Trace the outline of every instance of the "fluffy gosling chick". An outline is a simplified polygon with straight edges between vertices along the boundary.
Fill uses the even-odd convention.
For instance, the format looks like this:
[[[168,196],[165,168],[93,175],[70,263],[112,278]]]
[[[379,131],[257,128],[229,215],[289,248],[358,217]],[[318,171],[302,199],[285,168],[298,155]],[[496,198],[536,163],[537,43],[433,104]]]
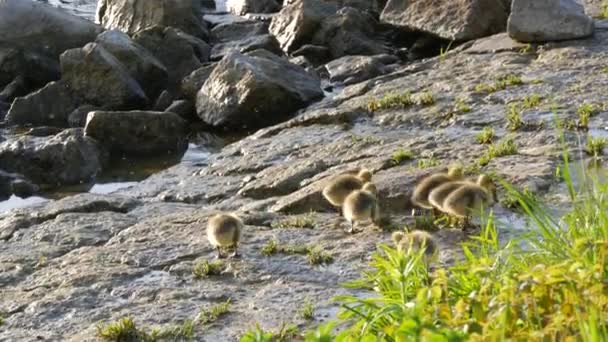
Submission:
[[[484,175],[480,175],[475,182],[471,179],[462,180],[458,181],[453,181],[445,183],[439,186],[432,190],[429,194],[429,201],[433,207],[443,212],[443,204],[448,195],[459,188],[464,185],[471,184],[476,184],[480,186],[486,182],[488,177]]]
[[[466,184],[451,192],[445,199],[442,206],[442,210],[446,213],[453,216],[464,219],[466,225],[471,214],[476,214],[480,212],[482,208],[486,208],[492,205],[495,201],[495,186],[491,178],[486,175],[481,175],[478,180],[478,184]]]
[[[393,241],[398,249],[404,252],[410,253],[411,252],[418,253],[420,249],[424,248],[423,256],[425,261],[430,262],[436,259],[438,252],[438,247],[436,242],[432,235],[427,232],[419,230],[416,230],[408,233],[402,232],[393,232],[392,237]]]
[[[347,232],[351,233],[355,232],[354,228],[356,222],[364,221],[369,219],[376,225],[380,216],[377,198],[377,189],[373,184],[368,182],[363,186],[361,190],[355,190],[345,198],[343,205],[344,218],[350,222],[351,226]]]
[[[223,248],[233,248],[234,251],[231,257],[238,257],[237,247],[240,240],[241,232],[244,226],[241,220],[236,216],[232,214],[218,214],[208,219],[207,232],[208,242],[215,247],[218,253],[217,258],[226,258],[222,251]]]
[[[371,181],[372,176],[370,171],[366,169],[361,169],[357,175],[347,174],[340,175],[331,180],[321,192],[327,201],[336,207],[340,208],[349,194],[354,191],[362,188],[364,184]]]
[[[429,195],[432,190],[448,182],[461,180],[463,176],[463,171],[461,166],[454,166],[449,169],[447,174],[445,173],[438,173],[432,174],[424,178],[416,185],[411,198],[412,203],[419,207],[426,209],[433,209],[433,205],[429,201]]]

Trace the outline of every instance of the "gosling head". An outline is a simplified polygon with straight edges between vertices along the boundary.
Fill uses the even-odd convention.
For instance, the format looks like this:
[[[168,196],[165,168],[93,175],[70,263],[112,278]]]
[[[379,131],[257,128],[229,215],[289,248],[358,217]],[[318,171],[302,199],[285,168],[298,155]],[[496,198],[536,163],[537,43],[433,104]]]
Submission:
[[[372,176],[371,172],[367,169],[364,168],[359,171],[357,175],[358,178],[365,183],[370,182],[372,178]]]
[[[492,199],[493,201],[497,201],[497,195],[496,191],[497,189],[493,181],[489,176],[485,174],[480,174],[477,180],[477,184],[485,189],[492,195]]]
[[[461,179],[463,176],[463,170],[462,166],[458,165],[454,165],[456,166],[451,166],[448,170],[448,176],[451,177],[449,178],[454,180]]]
[[[366,182],[362,188],[363,191],[366,191],[371,193],[375,195],[377,195],[377,191],[378,192],[376,187],[373,183],[369,182]]]

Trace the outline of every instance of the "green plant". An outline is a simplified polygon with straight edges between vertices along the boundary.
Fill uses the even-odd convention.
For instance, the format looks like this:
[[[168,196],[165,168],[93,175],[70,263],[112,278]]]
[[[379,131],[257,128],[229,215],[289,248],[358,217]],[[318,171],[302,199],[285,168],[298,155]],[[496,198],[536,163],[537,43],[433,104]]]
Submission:
[[[96,336],[105,341],[138,341],[147,336],[145,332],[138,330],[134,321],[131,317],[125,317],[117,321],[107,324],[99,323],[97,326]]]
[[[444,62],[445,58],[451,47],[454,41],[453,40],[449,42],[445,49],[444,49],[443,45],[440,49],[439,60],[440,64]]]
[[[455,104],[455,109],[460,112],[463,113],[467,113],[471,111],[471,107],[467,104],[465,99],[461,98],[457,98]]]
[[[524,123],[521,117],[521,111],[516,103],[511,103],[508,107],[506,115],[507,123],[507,129],[512,130],[510,131],[515,131],[524,126]]]
[[[328,264],[329,263],[333,262],[333,256],[330,254],[317,247],[313,248],[309,248],[307,256],[307,259],[310,265]]]
[[[496,144],[491,144],[483,155],[479,158],[478,163],[479,166],[485,166],[492,160],[496,158],[504,156],[513,155],[517,153],[517,147],[513,138],[507,138]]]
[[[542,100],[542,98],[538,93],[537,95],[536,93],[529,96],[525,96],[522,100],[523,104],[522,105],[524,109],[530,109],[535,108],[539,106]]]
[[[198,318],[201,324],[206,324],[214,322],[229,312],[230,306],[230,298],[226,302],[215,304],[207,308],[202,309],[199,313]]]
[[[429,106],[435,104],[435,99],[433,93],[429,90],[428,90],[418,94],[417,99],[418,104],[424,106]]]
[[[375,112],[381,110],[397,108],[404,108],[415,104],[409,91],[400,94],[394,94],[392,93],[384,95],[381,99],[373,99],[373,98],[368,101],[367,108],[369,112]]]
[[[314,306],[312,302],[308,297],[304,302],[298,313],[300,317],[306,320],[313,320],[314,318]]]
[[[419,169],[423,169],[438,166],[440,163],[435,157],[431,156],[423,158],[419,159],[418,158],[417,165]]]
[[[271,223],[271,227],[276,229],[276,228],[280,229],[295,228],[305,228],[312,229],[315,225],[314,214],[311,212],[307,214],[291,217],[287,219],[278,221],[274,221]]]
[[[150,335],[150,341],[194,341],[194,324],[192,320],[186,320],[180,325],[176,325],[176,326],[153,330]]]
[[[596,138],[588,135],[585,151],[588,154],[594,156],[602,155],[603,153],[604,147],[605,149],[608,144],[608,139],[600,137]]]
[[[524,46],[520,48],[519,53],[524,54],[528,54],[532,52],[533,50],[532,46],[529,42],[528,44],[525,44]]]
[[[506,89],[507,87],[521,85],[523,84],[523,80],[518,75],[508,74],[497,78],[495,82],[491,84],[482,83],[475,86],[475,92],[481,92],[492,93],[498,91]]]
[[[476,139],[478,143],[483,144],[489,144],[493,142],[495,137],[495,133],[493,128],[489,126],[487,126],[483,128],[483,130],[476,135]]]
[[[279,251],[278,248],[278,242],[276,239],[272,239],[267,241],[267,243],[263,246],[261,250],[261,254],[265,256],[269,256],[275,254]]]
[[[577,108],[577,113],[579,118],[577,124],[579,128],[586,129],[588,128],[589,120],[590,118],[596,114],[599,110],[597,106],[593,104],[585,103],[584,103]]]
[[[204,260],[204,261],[196,263],[193,268],[192,272],[194,279],[201,279],[206,278],[210,276],[214,276],[219,275],[224,271],[225,265],[223,261],[212,261]]]
[[[400,149],[396,151],[395,151],[392,156],[392,161],[394,165],[400,165],[404,162],[413,159],[414,155],[412,151],[408,150]]]
[[[239,340],[241,342],[274,342],[274,333],[266,331],[262,328],[257,323],[254,329],[246,331]]]
[[[607,19],[608,17],[608,1],[606,0],[604,0],[602,3],[602,10],[600,14],[600,18]]]
[[[336,338],[332,333],[335,323],[330,321],[329,323],[323,324],[319,326],[315,330],[308,332],[305,336],[305,342],[322,342],[343,341],[351,341],[345,339],[346,334],[342,334],[342,335]],[[368,341],[372,341],[371,339]]]
[[[261,250],[262,255],[267,256],[279,253],[290,255],[306,255],[308,263],[311,265],[315,265],[329,263],[333,261],[332,255],[324,251],[318,247],[315,247],[303,245],[281,245],[278,240],[271,238]]]

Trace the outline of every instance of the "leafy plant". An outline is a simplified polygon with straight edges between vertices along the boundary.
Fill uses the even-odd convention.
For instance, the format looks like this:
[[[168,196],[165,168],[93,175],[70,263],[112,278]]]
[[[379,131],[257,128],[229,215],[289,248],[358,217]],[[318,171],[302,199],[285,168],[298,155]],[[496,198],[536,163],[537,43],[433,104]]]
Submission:
[[[314,305],[312,301],[311,301],[308,297],[303,304],[299,311],[299,316],[304,319],[307,320],[313,320],[314,318]]]
[[[230,298],[226,302],[215,304],[209,307],[210,308],[205,308],[201,310],[198,316],[198,320],[199,320],[201,324],[206,324],[214,322],[229,312],[230,306]]]
[[[507,125],[507,129],[512,130],[510,131],[515,131],[524,126],[524,123],[521,116],[521,111],[516,103],[513,103],[508,106],[507,115],[506,113]]]
[[[513,139],[509,137],[496,144],[489,145],[487,151],[479,158],[478,163],[481,166],[485,166],[492,160],[496,158],[509,155],[513,155],[517,153],[517,147]]]
[[[495,137],[495,133],[493,128],[489,126],[487,126],[483,128],[483,130],[476,135],[476,139],[478,143],[483,144],[489,144],[493,142]]]
[[[219,275],[224,271],[225,265],[223,261],[212,261],[204,260],[204,261],[196,263],[192,271],[193,277],[196,279],[201,279],[206,278],[210,276],[214,276]]]
[[[418,94],[417,99],[418,104],[424,106],[429,106],[435,104],[435,99],[433,94],[430,90],[426,90],[428,91],[425,91],[420,94]]]
[[[374,112],[387,109],[400,108],[405,108],[414,104],[411,94],[409,91],[399,94],[392,94],[394,93],[384,95],[381,99],[370,99],[368,102],[367,108],[370,112]]]
[[[605,138],[600,137],[596,138],[588,135],[585,151],[587,153],[590,155],[595,156],[602,155],[604,150],[608,144],[608,140]]]
[[[400,165],[404,162],[413,159],[414,155],[412,151],[402,149],[398,149],[400,150],[395,151],[392,156],[392,161],[394,165]]]
[[[524,109],[530,109],[535,108],[539,106],[542,100],[542,97],[538,94],[533,94],[529,96],[525,96],[522,100],[522,105]]]

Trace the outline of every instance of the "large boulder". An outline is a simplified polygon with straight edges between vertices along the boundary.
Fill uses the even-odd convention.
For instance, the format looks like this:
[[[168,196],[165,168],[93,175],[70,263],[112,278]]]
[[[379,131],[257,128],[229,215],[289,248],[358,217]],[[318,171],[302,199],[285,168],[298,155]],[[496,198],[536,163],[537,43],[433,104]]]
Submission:
[[[584,7],[580,4],[573,0],[537,0],[533,1],[523,0],[513,0],[507,30],[510,37],[521,42],[534,42],[555,41],[582,38],[592,35],[593,30],[593,20],[585,14]]]
[[[177,86],[185,76],[189,75],[193,71],[201,67],[203,63],[208,61],[211,47],[203,41],[174,28],[170,27],[161,27],[157,26],[137,33],[134,37],[134,41],[142,46],[152,53],[167,69],[169,73],[169,85],[173,87]]]
[[[182,80],[180,89],[183,96],[187,99],[193,103],[196,101],[196,96],[198,92],[204,84],[211,74],[216,65],[214,64],[208,64],[194,71],[189,75]]]
[[[85,130],[85,135],[94,139],[106,148],[112,153],[132,155],[154,155],[179,152],[183,152],[187,147],[187,142],[185,138],[187,130],[187,122],[175,113],[165,112],[137,111],[119,112],[96,111],[88,114]]]
[[[35,52],[57,59],[62,52],[71,48],[81,47],[90,42],[102,31],[101,27],[91,22],[44,3],[27,0],[1,0],[0,5],[0,41],[30,52]]]
[[[72,90],[76,94],[87,103],[109,109],[132,109],[146,106],[148,99],[138,82],[130,76],[129,72],[124,65],[117,60],[114,56],[97,43],[89,43],[84,48],[68,50],[61,57],[61,63],[62,79]]]
[[[268,33],[268,24],[260,21],[233,21],[235,22],[222,23],[217,25],[211,30],[210,39],[212,43],[223,43],[248,38],[254,36],[266,34]]]
[[[237,51],[243,53],[260,49],[263,49],[278,55],[284,55],[278,42],[274,36],[269,34],[253,36],[242,39],[215,45],[212,49],[210,58],[213,62],[222,59],[224,56],[233,51]]]
[[[147,50],[140,45],[136,43],[126,34],[117,30],[110,30],[101,34],[96,38],[96,42],[116,57],[127,69],[132,77],[139,82],[149,99],[154,99],[166,88],[168,80],[168,74],[167,70],[163,64]]]
[[[238,15],[244,15],[248,13],[270,13],[278,11],[280,7],[279,3],[275,0],[227,0],[226,5],[227,10],[232,13]]]
[[[15,81],[16,78],[23,78],[27,87],[35,89],[42,86],[51,81],[60,79],[60,72],[58,59],[42,55],[36,52],[30,51],[26,51],[21,48],[4,44],[0,40],[0,89]]]
[[[197,95],[196,107],[198,116],[208,124],[215,126],[248,127],[260,127],[281,121],[289,117],[297,110],[323,96],[319,79],[308,74],[304,69],[289,62],[265,50],[257,50],[245,55],[238,52],[233,52],[222,59],[215,68]]]
[[[83,136],[82,129],[69,129],[51,137],[45,137],[23,136],[16,140],[10,140],[0,143],[0,169],[10,172],[21,174],[38,184],[53,187],[62,185],[77,184],[90,181],[100,171],[107,160],[107,156],[94,140]]]
[[[13,194],[16,194],[17,196],[24,197],[31,196],[40,189],[28,180],[24,179],[21,175],[7,172],[0,170],[0,199],[9,197]]]
[[[325,67],[329,74],[330,81],[348,85],[360,82],[384,74],[388,73],[394,70],[397,62],[399,61],[397,57],[390,55],[377,55],[375,56],[345,56],[326,64]]]
[[[283,7],[279,13],[272,19],[269,29],[272,34],[276,37],[283,51],[290,53],[294,51],[303,45],[309,43],[314,35],[325,19],[336,13],[338,7],[333,3],[329,3],[318,0],[296,0],[296,1]]]
[[[418,30],[433,34],[445,39],[461,41],[471,40],[487,36],[504,31],[508,16],[508,10],[504,5],[504,0],[461,0],[457,1],[451,0],[389,0],[381,14],[381,20],[394,25],[406,27],[410,29]],[[529,0],[524,1],[537,2]]]
[[[77,103],[71,90],[64,82],[60,81],[50,83],[41,89],[24,97],[15,98],[8,112],[6,119],[10,124],[25,125],[47,125],[63,127],[68,125],[68,117],[71,112],[76,109]]]
[[[155,26],[172,26],[190,34],[206,40],[208,36],[208,31],[205,24],[202,20],[201,11],[200,0],[99,0],[97,6],[96,21],[108,29],[118,29],[130,34]]]

